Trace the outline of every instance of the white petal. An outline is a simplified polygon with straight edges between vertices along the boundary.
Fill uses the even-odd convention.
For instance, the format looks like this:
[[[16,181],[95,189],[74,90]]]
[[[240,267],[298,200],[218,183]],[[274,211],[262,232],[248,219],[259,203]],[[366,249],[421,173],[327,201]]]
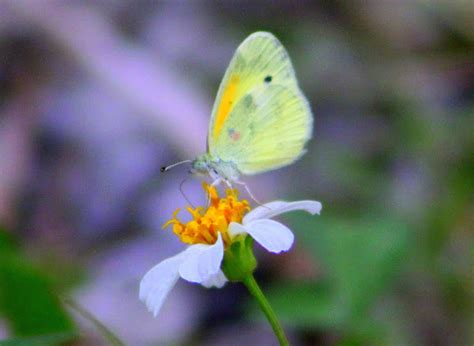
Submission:
[[[217,242],[212,245],[199,244],[190,246],[184,253],[184,259],[179,268],[179,273],[182,278],[188,281],[193,282],[200,283],[204,282],[219,271],[223,257],[224,247],[221,235],[219,232]]]
[[[238,235],[243,234],[247,234],[248,232],[246,228],[242,225],[238,223],[234,222],[231,222],[229,225],[228,229],[228,233],[232,239]]]
[[[262,220],[256,220],[248,223],[245,227],[249,235],[263,247],[269,251],[275,253],[279,253],[290,249],[294,240],[294,236],[291,230],[284,225],[273,220],[264,219]]]
[[[244,216],[242,223],[245,225],[250,222],[254,220],[263,219],[267,219],[280,214],[291,211],[298,210],[303,210],[308,212],[312,214],[319,214],[322,208],[322,204],[319,201],[305,200],[303,201],[288,202],[282,201],[275,201],[265,204],[254,209]]]
[[[214,287],[220,288],[224,286],[228,280],[227,279],[222,271],[223,270],[219,270],[217,274],[212,275],[209,279],[203,282],[200,283],[207,288]]]
[[[184,252],[161,262],[148,271],[140,282],[139,297],[146,305],[149,311],[156,317],[165,299],[175,284],[179,277],[178,270],[183,258]]]

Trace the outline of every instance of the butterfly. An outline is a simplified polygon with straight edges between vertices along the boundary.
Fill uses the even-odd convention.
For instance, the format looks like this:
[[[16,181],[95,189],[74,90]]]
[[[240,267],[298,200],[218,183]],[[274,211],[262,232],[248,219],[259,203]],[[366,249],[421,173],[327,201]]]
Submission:
[[[209,125],[207,143],[207,152],[192,160],[186,160],[170,166],[161,168],[163,172],[182,162],[191,162],[191,172],[197,174],[209,174],[215,186],[224,181],[229,187],[233,183],[247,185],[239,181],[240,175],[252,175],[276,169],[293,163],[305,153],[305,144],[312,137],[313,117],[308,102],[299,87],[288,53],[278,39],[270,32],[255,32],[245,39],[238,47],[227,69],[218,91]]]

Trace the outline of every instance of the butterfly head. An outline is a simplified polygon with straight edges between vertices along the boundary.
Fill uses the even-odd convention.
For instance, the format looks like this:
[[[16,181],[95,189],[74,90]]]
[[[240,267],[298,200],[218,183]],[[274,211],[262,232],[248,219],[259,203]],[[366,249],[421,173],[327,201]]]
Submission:
[[[199,155],[197,158],[192,161],[191,166],[190,172],[193,174],[198,175],[204,175],[208,173],[210,169],[210,158],[208,154],[207,153],[205,154]]]

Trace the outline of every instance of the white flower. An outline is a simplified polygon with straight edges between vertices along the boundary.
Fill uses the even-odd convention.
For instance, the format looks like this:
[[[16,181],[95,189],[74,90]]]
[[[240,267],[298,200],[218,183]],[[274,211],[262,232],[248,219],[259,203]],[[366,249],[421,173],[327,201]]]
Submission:
[[[153,315],[157,315],[166,297],[180,277],[187,281],[201,284],[206,287],[221,287],[226,283],[227,279],[221,269],[221,265],[224,255],[225,245],[229,245],[236,236],[243,234],[248,234],[264,248],[273,253],[279,253],[290,249],[294,240],[294,235],[288,227],[269,218],[290,211],[303,210],[313,214],[319,214],[322,208],[321,202],[307,200],[294,202],[275,201],[262,205],[247,213],[243,218],[241,223],[230,222],[226,232],[217,231],[217,240],[212,244],[204,244],[200,243],[192,245],[182,252],[159,263],[146,273],[141,282],[139,296]]]

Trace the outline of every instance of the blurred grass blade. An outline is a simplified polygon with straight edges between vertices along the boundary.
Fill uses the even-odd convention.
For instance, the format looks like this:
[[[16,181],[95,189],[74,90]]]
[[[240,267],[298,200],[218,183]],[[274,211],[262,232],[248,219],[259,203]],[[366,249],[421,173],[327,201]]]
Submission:
[[[83,308],[73,300],[70,298],[64,298],[64,303],[70,307],[84,318],[94,325],[98,331],[111,345],[116,346],[125,346],[125,344],[108,328],[97,319],[93,315]]]
[[[77,337],[77,334],[72,332],[65,332],[63,333],[58,333],[41,335],[37,336],[16,338],[9,339],[0,341],[0,346],[51,346],[62,345],[63,343],[71,341]]]

